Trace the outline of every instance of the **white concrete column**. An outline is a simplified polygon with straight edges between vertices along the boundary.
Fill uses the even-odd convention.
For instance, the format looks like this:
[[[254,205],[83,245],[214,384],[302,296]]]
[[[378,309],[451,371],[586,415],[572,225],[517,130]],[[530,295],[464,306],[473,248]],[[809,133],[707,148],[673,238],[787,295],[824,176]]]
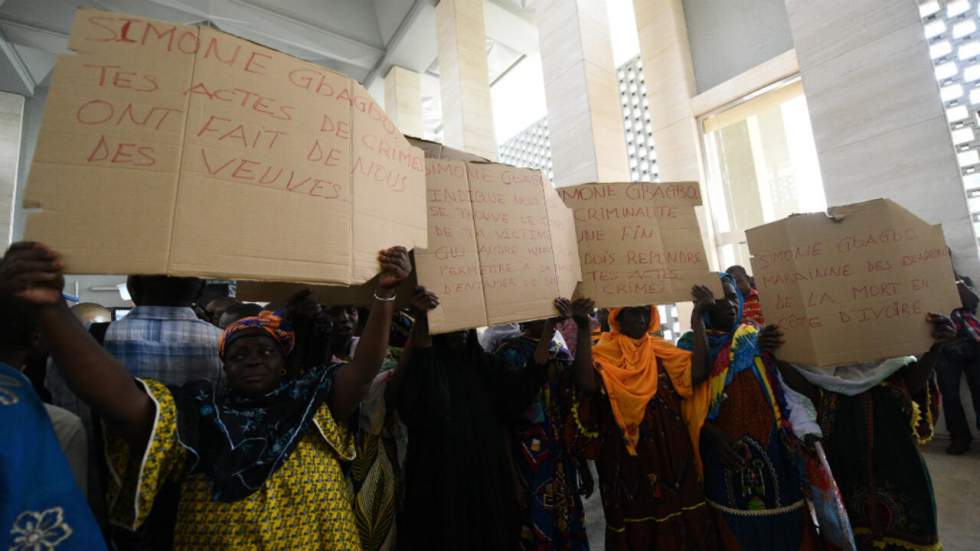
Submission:
[[[713,268],[719,268],[714,233],[709,213],[711,197],[707,197],[700,142],[701,129],[692,109],[691,99],[697,94],[682,0],[633,0],[651,120],[652,132],[660,181],[700,181],[703,206],[696,209],[709,263]],[[682,327],[687,328],[690,311],[686,303],[680,303],[678,307]]]
[[[976,279],[980,276],[977,241],[970,216],[959,167],[919,15],[917,3],[911,0],[786,0],[828,205],[840,205],[882,197],[892,199],[931,223],[941,223],[958,270]]]
[[[700,150],[700,130],[691,108],[691,98],[697,94],[684,14],[681,0],[633,0],[651,119],[658,172],[662,181],[704,181]]]
[[[16,209],[16,194],[24,109],[24,97],[19,95],[0,92],[0,249],[5,250],[12,240],[14,223],[14,213]]]
[[[536,13],[544,77],[555,184],[560,186],[599,181],[630,181],[616,68],[613,61],[606,4],[605,0],[537,0]]]
[[[497,160],[497,147],[494,129],[487,60],[484,8],[484,0],[440,0],[436,7],[438,48],[444,144],[493,160]]]
[[[421,138],[424,131],[421,96],[421,82],[419,73],[399,66],[392,66],[384,78],[385,94],[385,110],[389,117],[397,126],[402,133]]]

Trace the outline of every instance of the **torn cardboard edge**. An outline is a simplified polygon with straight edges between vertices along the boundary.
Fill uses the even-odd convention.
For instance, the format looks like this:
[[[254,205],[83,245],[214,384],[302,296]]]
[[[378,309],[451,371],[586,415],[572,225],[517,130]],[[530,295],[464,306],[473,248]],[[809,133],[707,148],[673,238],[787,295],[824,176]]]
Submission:
[[[237,280],[235,298],[247,302],[285,303],[299,292],[306,290],[310,290],[318,304],[330,306],[349,306],[368,307],[373,304],[379,275],[363,284],[354,286],[331,286],[297,283],[249,281]],[[417,284],[414,271],[412,275],[401,283],[395,290],[396,295],[395,306],[400,309],[409,306],[412,293]]]
[[[469,162],[497,164],[504,164],[502,163],[496,163],[486,158],[461,150],[452,148],[438,142],[412,136],[404,135],[409,144],[422,150],[425,158],[430,159],[447,160]]]

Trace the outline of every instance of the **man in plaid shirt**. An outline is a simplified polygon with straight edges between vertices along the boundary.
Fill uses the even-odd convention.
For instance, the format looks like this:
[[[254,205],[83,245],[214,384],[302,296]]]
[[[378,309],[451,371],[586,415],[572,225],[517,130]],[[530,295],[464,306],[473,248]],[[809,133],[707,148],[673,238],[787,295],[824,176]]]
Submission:
[[[127,284],[136,307],[122,320],[111,324],[105,334],[104,347],[124,365],[134,377],[155,379],[168,385],[182,385],[187,382],[206,379],[217,380],[221,373],[221,364],[218,355],[218,342],[222,334],[221,330],[209,323],[198,319],[191,306],[202,290],[204,281],[193,278],[171,278],[160,276],[131,276]]]
[[[111,323],[104,335],[104,347],[124,365],[134,377],[155,379],[168,385],[181,385],[187,382],[204,379],[217,380],[221,375],[221,365],[218,355],[218,342],[222,334],[221,330],[207,322],[199,320],[191,306],[203,287],[204,281],[192,278],[171,278],[163,276],[130,276],[127,283],[133,301],[137,306],[122,320]],[[47,372],[46,386],[52,394],[53,402],[80,415],[87,413],[65,383],[58,370],[49,365]]]

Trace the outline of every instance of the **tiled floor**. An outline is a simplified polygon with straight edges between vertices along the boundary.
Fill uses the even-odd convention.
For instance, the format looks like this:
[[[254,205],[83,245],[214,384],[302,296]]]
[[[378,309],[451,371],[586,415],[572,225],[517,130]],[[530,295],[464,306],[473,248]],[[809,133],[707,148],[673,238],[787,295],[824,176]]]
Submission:
[[[948,440],[938,438],[923,448],[923,452],[929,466],[937,501],[941,538],[945,551],[980,551],[980,445],[975,444],[972,452],[962,456],[948,456],[943,452]]]
[[[940,533],[945,551],[980,551],[980,443],[975,444],[973,451],[967,455],[954,457],[945,454],[944,449],[948,441],[938,438],[922,449],[930,469],[937,501],[940,525]],[[586,517],[591,549],[599,551],[604,551],[603,539],[604,523],[600,499],[596,495],[586,503]]]

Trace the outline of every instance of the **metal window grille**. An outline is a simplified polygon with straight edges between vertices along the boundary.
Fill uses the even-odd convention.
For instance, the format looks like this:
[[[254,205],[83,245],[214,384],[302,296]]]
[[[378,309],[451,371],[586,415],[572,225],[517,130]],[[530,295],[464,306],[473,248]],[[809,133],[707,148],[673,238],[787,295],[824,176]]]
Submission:
[[[976,233],[980,236],[980,31],[980,7],[977,0],[919,0],[919,10],[940,90],[940,97],[945,109],[952,138],[963,178],[963,182]]]

